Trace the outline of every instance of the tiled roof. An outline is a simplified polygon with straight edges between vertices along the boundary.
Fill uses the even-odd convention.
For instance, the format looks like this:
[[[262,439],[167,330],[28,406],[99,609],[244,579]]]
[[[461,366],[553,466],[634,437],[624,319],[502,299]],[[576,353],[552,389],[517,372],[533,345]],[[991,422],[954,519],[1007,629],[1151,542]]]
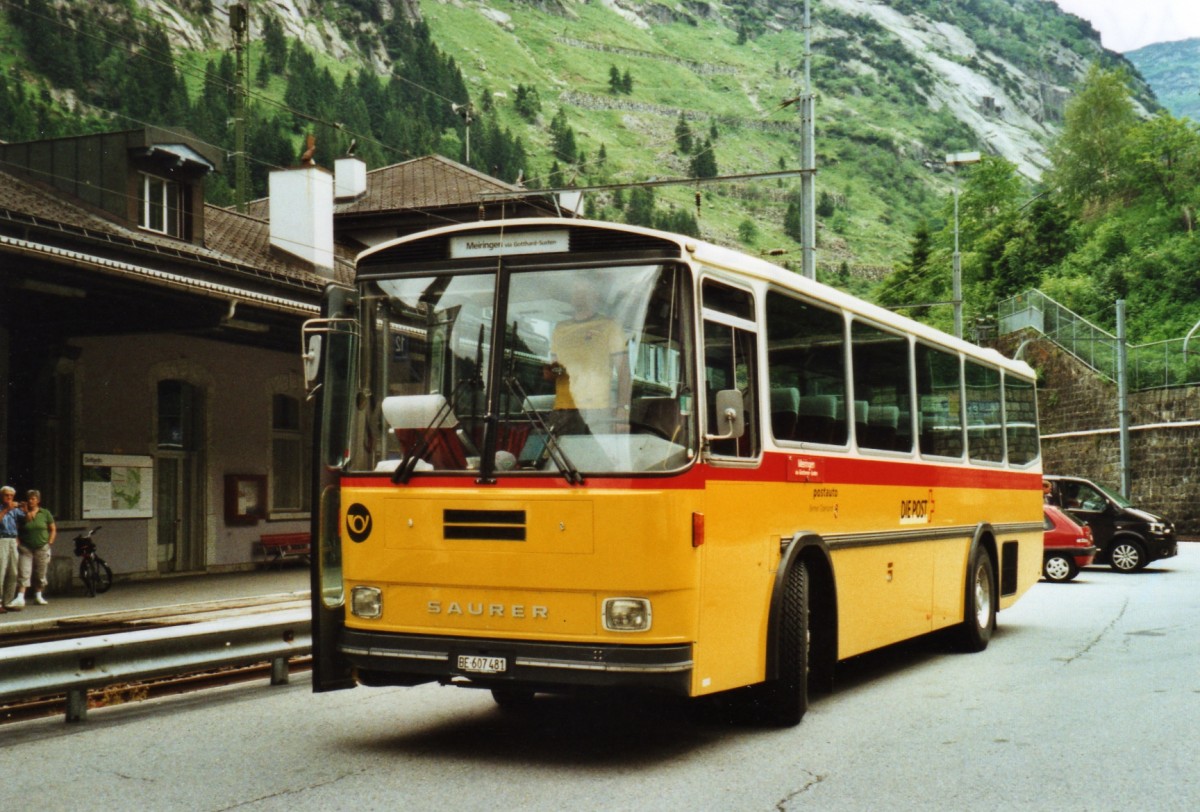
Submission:
[[[472,205],[482,202],[482,193],[518,191],[520,187],[508,184],[444,157],[432,155],[377,169],[368,173],[367,192],[361,199],[336,205],[337,214],[351,214],[385,212],[400,210]]]
[[[521,187],[509,184],[440,155],[431,155],[372,170],[367,173],[367,190],[364,197],[335,205],[335,215],[377,214],[438,208],[475,206],[484,201],[483,193],[520,191]],[[248,212],[263,219],[268,216],[269,200],[265,198],[248,203]]]
[[[140,248],[168,252],[173,258],[229,266],[228,270],[274,278],[279,282],[317,290],[323,287],[324,279],[302,265],[289,263],[269,248],[269,226],[266,221],[213,206],[205,205],[205,243],[199,245],[128,227],[92,212],[85,206],[75,204],[60,194],[0,170],[0,221],[32,223],[77,236],[105,239],[117,247]],[[339,278],[350,274],[349,265],[339,267]]]
[[[264,219],[213,206],[206,206],[205,241],[210,248],[231,257],[242,257],[248,262],[252,261],[264,271],[282,276],[287,276],[324,286],[326,279],[301,266],[283,260],[278,253],[271,250],[270,245],[269,223]],[[338,265],[336,270],[339,281],[351,281],[353,276],[352,266],[353,258],[345,249],[335,247]]]

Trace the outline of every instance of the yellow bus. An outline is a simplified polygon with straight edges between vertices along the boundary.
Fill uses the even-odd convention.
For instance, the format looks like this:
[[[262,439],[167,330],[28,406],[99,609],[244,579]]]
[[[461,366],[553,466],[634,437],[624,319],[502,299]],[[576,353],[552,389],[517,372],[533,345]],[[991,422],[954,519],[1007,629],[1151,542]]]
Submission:
[[[314,689],[437,683],[488,689],[501,706],[525,703],[538,693],[629,687],[696,697],[723,692],[772,724],[797,724],[808,706],[809,687],[828,689],[838,660],[943,629],[970,651],[987,647],[997,616],[1038,579],[1042,560],[1041,474],[1034,374],[1030,368],[750,256],[685,236],[624,225],[565,219],[518,219],[449,226],[387,242],[359,255],[354,286],[331,286],[322,318],[305,325],[305,360],[318,411],[313,573]]]

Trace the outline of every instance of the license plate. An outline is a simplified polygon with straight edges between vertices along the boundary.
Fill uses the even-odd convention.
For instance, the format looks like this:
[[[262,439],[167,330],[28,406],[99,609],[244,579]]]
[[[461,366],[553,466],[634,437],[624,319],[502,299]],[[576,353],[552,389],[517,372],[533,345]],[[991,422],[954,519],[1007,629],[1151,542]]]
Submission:
[[[494,674],[503,673],[507,668],[506,658],[463,655],[459,655],[457,659],[458,669],[466,672],[486,674]]]

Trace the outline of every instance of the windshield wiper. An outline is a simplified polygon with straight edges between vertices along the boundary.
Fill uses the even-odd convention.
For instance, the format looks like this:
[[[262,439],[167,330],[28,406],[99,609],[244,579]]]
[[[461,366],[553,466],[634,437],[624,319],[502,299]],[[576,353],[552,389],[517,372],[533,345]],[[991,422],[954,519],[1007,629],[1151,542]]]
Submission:
[[[516,375],[506,375],[504,381],[510,392],[521,403],[521,411],[545,440],[545,453],[550,458],[569,484],[584,485],[584,479],[559,442],[556,434],[538,411],[529,406],[528,395]]]
[[[525,416],[546,442],[546,454],[562,474],[568,485],[583,485],[583,476],[558,442],[558,436],[538,411],[529,405],[529,397],[521,384],[515,375],[505,375],[504,383],[512,394],[521,404],[521,413]]]
[[[545,453],[554,463],[569,484],[584,485],[584,478],[562,448],[554,431],[537,410],[531,407],[528,395],[516,374],[517,359],[516,352],[518,329],[518,322],[514,320],[512,326],[512,333],[508,369],[503,381],[511,394],[517,398],[523,414],[545,439]]]

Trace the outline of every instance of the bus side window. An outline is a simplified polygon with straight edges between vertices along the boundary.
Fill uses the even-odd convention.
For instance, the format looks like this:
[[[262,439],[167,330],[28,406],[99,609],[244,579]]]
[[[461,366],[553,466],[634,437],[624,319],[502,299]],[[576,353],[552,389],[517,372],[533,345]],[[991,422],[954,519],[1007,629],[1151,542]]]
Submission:
[[[970,461],[1004,462],[1004,438],[1002,432],[1001,384],[1000,373],[998,369],[968,360],[965,365],[965,387],[968,424],[968,453]]]
[[[856,439],[860,447],[907,452],[913,449],[909,343],[907,338],[856,320],[852,325],[852,338],[856,426]]]
[[[848,436],[845,408],[846,381],[844,321],[841,312],[817,307],[795,298],[772,291],[766,297],[766,316],[769,377],[772,401],[771,430],[776,439],[845,446]]]
[[[1021,466],[1026,465],[1036,459],[1039,454],[1039,439],[1036,415],[1036,392],[1034,383],[1005,373],[1004,378],[1004,404],[1007,456],[1010,464]]]
[[[961,394],[961,365],[958,355],[917,342],[916,349],[916,374],[919,411],[919,448],[922,455],[962,458],[964,446]]]
[[[703,307],[705,312],[704,327],[705,397],[707,416],[706,433],[710,435],[728,434],[728,426],[721,425],[716,404],[716,393],[721,390],[736,389],[743,394],[745,429],[741,437],[713,441],[710,450],[713,455],[750,458],[758,456],[760,447],[758,416],[757,328],[753,297],[749,292],[707,279],[702,284]]]
[[[707,433],[713,435],[728,434],[728,427],[720,423],[716,402],[716,393],[722,390],[735,389],[742,393],[744,400],[745,431],[741,438],[712,441],[712,454],[721,456],[754,457],[758,455],[757,404],[755,396],[757,381],[756,367],[757,343],[755,333],[705,320],[705,362],[707,421]]]

